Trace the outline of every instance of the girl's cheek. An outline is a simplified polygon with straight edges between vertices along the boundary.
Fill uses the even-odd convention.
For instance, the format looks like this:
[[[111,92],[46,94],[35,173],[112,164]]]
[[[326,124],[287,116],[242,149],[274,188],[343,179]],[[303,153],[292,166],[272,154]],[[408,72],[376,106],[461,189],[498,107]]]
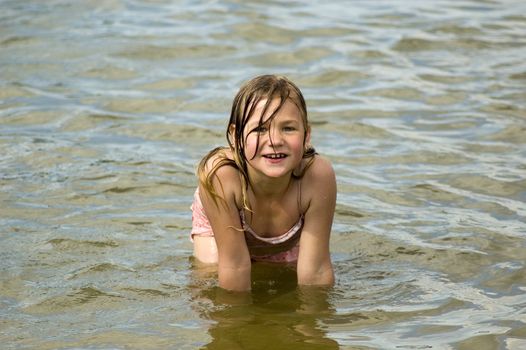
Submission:
[[[256,147],[256,142],[254,141],[249,138],[246,140],[245,151],[245,156],[247,160],[251,160],[255,155]]]

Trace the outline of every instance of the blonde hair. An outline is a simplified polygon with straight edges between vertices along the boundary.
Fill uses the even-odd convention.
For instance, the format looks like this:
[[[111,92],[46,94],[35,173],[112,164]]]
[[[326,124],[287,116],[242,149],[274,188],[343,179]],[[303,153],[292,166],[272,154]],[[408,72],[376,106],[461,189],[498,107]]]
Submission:
[[[214,199],[221,198],[214,189],[212,181],[217,170],[223,166],[231,166],[238,170],[244,186],[242,186],[243,206],[250,211],[250,206],[248,202],[246,192],[250,183],[245,155],[245,140],[243,133],[248,121],[255,111],[259,102],[266,101],[259,122],[260,127],[263,123],[263,118],[267,113],[273,100],[279,99],[279,104],[272,112],[270,116],[265,122],[271,122],[288,99],[297,106],[300,113],[305,131],[304,138],[304,151],[303,158],[309,158],[307,165],[297,174],[291,174],[296,178],[301,178],[314,159],[315,151],[313,147],[305,144],[307,133],[309,127],[306,104],[300,89],[286,77],[274,75],[262,75],[249,80],[240,88],[233,101],[231,113],[226,132],[226,137],[233,159],[228,158],[225,147],[218,147],[209,152],[198,165],[197,174],[200,184]],[[208,161],[217,156],[217,161],[208,168]],[[259,136],[256,147],[256,154],[259,147]]]

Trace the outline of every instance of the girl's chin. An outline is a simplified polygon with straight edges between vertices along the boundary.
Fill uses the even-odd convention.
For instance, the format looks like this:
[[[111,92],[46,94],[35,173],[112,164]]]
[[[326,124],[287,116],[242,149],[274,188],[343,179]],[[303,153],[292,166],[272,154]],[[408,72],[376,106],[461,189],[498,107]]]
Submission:
[[[256,169],[258,173],[270,178],[280,178],[284,177],[289,176],[292,174],[292,169],[285,168],[277,169],[270,169],[266,168],[268,169]]]
[[[286,176],[290,176],[295,168],[299,165],[297,164],[295,165],[291,163],[289,157],[280,159],[272,159],[261,157],[260,161],[250,164],[250,167],[258,173],[272,178],[280,178]]]

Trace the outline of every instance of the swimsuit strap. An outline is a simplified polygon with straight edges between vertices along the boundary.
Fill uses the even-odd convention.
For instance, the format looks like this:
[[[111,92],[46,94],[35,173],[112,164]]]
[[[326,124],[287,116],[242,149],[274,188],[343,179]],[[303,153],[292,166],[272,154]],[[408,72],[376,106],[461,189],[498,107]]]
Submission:
[[[301,179],[302,178],[298,179],[298,210],[301,218],[302,216],[303,218],[303,213],[301,205]]]

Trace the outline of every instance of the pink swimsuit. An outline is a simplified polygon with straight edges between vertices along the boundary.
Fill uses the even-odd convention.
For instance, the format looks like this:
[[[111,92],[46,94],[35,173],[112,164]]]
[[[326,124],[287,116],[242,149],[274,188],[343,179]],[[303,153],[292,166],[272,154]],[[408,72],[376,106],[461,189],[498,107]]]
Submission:
[[[243,226],[246,243],[250,253],[251,259],[256,261],[279,262],[296,262],[299,254],[299,240],[303,226],[304,220],[303,214],[301,214],[298,222],[290,229],[285,233],[279,236],[267,238],[259,236],[246,222],[244,211],[240,209],[240,219]],[[199,236],[210,237],[214,236],[213,231],[204,210],[199,194],[199,189],[195,189],[194,200],[191,207],[192,213],[192,223],[191,238],[195,235]],[[301,187],[298,192],[301,193]]]

